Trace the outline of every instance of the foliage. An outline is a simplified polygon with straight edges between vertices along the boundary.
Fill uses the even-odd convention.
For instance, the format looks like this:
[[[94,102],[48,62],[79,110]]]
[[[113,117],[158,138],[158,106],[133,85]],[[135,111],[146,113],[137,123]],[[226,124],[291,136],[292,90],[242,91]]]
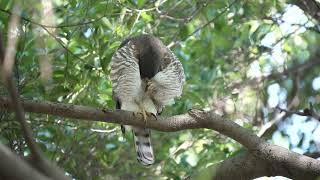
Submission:
[[[197,0],[171,1],[119,0],[115,1],[101,0],[52,0],[52,9],[48,8],[51,1],[19,1],[22,12],[21,24],[16,32],[20,39],[16,56],[15,75],[21,96],[27,99],[32,99],[79,104],[101,108],[105,107],[114,108],[114,103],[111,96],[112,92],[109,76],[110,70],[109,63],[112,55],[122,41],[127,37],[147,33],[155,34],[166,44],[173,45],[172,49],[183,64],[187,79],[182,98],[173,105],[166,108],[163,115],[168,116],[182,113],[195,106],[203,108],[214,108],[251,130],[257,131],[267,122],[275,117],[275,105],[281,105],[296,109],[302,109],[307,106],[310,99],[316,104],[320,104],[319,88],[311,86],[320,71],[320,67],[311,67],[306,71],[298,71],[294,73],[280,74],[285,70],[310,61],[319,50],[319,33],[314,28],[314,22],[302,13],[303,19],[296,24],[288,22],[285,16],[290,9],[300,12],[298,8],[283,1],[229,1],[219,0],[213,1]],[[123,137],[118,126],[99,122],[95,123],[35,114],[27,114],[33,129],[34,136],[47,156],[53,160],[75,179],[137,179],[147,177],[160,177],[164,179],[178,179],[189,176],[210,165],[242,152],[241,146],[235,141],[205,129],[171,133],[153,132],[152,138],[156,156],[156,164],[147,169],[137,163],[130,133]],[[22,137],[19,125],[12,114],[0,111],[0,140],[21,155],[27,156],[29,152]],[[5,11],[13,12],[14,1],[1,0],[0,27],[6,38],[8,26],[9,16]],[[289,134],[282,129],[275,136],[284,141]],[[311,139],[304,152],[315,150]],[[303,144],[296,144],[284,143],[289,148],[299,148]],[[51,65],[52,74],[43,68],[42,63]],[[0,95],[7,95],[0,83]],[[298,140],[304,141],[303,136],[301,131]],[[274,76],[267,76],[271,73],[281,73]],[[52,25],[56,28],[47,27],[41,25]],[[285,24],[289,30],[284,31]]]

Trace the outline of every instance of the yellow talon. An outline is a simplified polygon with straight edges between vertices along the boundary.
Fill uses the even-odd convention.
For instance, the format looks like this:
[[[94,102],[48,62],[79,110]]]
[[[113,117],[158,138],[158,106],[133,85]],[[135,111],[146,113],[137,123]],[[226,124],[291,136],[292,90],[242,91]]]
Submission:
[[[141,112],[143,117],[143,121],[144,121],[146,125],[147,123],[147,113],[140,102],[136,101],[137,105],[139,106],[140,112]]]
[[[146,125],[147,123],[147,114],[145,110],[144,109],[140,109],[142,110],[143,119],[145,123]]]

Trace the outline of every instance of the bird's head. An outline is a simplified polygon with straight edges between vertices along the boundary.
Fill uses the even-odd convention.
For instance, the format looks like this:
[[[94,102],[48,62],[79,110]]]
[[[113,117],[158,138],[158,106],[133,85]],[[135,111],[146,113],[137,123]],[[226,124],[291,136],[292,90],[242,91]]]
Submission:
[[[161,63],[163,59],[164,55],[164,46],[160,40],[152,36],[146,36],[148,37],[143,37],[142,42],[141,40],[142,46],[139,58],[139,65],[141,78],[148,78],[150,79],[154,76],[160,71]]]

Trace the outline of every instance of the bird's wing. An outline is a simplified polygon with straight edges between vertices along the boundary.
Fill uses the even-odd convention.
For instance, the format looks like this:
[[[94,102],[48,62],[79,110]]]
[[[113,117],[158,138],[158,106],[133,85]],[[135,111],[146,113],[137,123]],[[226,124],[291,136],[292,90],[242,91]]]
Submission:
[[[151,80],[151,89],[153,89],[151,94],[153,99],[160,103],[160,104],[165,105],[170,104],[174,102],[174,98],[179,97],[181,96],[185,80],[185,76],[182,64],[181,63],[172,52],[168,49],[167,53],[163,60],[163,64],[162,71],[158,72]]]
[[[138,60],[134,55],[135,49],[134,44],[129,41],[128,43],[116,51],[111,60],[111,72],[110,77],[112,82],[113,90],[113,95],[116,100],[120,100],[121,104],[124,100],[129,101],[138,96],[139,91],[141,87],[141,82],[139,69]]]

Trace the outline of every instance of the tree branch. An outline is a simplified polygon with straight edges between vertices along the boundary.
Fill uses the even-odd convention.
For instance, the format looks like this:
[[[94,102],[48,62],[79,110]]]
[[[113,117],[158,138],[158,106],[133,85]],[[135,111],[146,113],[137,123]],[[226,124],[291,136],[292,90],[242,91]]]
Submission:
[[[301,73],[311,69],[312,68],[317,67],[317,65],[320,65],[320,61],[318,59],[320,54],[318,52],[317,54],[310,58],[309,60],[302,64],[298,64],[288,69],[283,70],[282,72],[274,73],[271,74],[267,76],[257,78],[253,78],[248,80],[237,83],[230,84],[228,88],[229,89],[233,89],[238,88],[236,89],[241,89],[247,86],[252,86],[254,87],[258,85],[262,82],[266,80],[275,79],[279,79],[284,76],[287,76],[291,74],[297,73]]]
[[[36,180],[49,180],[49,178],[41,174],[35,169],[31,167],[22,159],[17,156],[13,153],[8,148],[1,144],[0,145],[0,164],[1,178],[15,180],[29,179]]]
[[[32,132],[30,127],[28,123],[26,122],[25,117],[25,113],[22,105],[19,99],[19,95],[18,90],[12,78],[12,70],[15,59],[16,51],[16,45],[18,41],[18,35],[14,33],[18,30],[17,29],[19,22],[19,17],[15,14],[20,14],[18,13],[12,14],[10,19],[8,33],[8,40],[6,50],[1,49],[0,52],[5,54],[0,56],[1,57],[0,61],[1,67],[0,67],[4,83],[8,90],[13,107],[16,117],[20,124],[25,139],[31,152],[32,161],[32,165],[37,168],[41,172],[47,176],[56,179],[68,179],[61,170],[46,159],[37,145],[32,136]],[[2,42],[2,37],[0,37],[0,48],[4,48],[3,47]],[[20,10],[16,5],[15,7],[16,11],[20,12]]]
[[[75,27],[82,26],[90,24],[92,24],[101,20],[104,16],[99,17],[95,19],[89,21],[81,22],[73,24],[66,24],[54,25],[50,25],[42,24],[25,17],[21,16],[21,19],[25,21],[36,25],[41,27],[50,28],[60,28]],[[0,7],[0,11],[10,15],[12,15],[12,12],[9,11],[1,8]],[[121,13],[115,13],[113,14],[109,14],[109,16],[118,15]]]
[[[270,135],[275,131],[277,130],[277,124],[287,118],[290,115],[287,113],[282,112],[278,113],[275,113],[274,116],[271,121],[269,121],[262,126],[258,134],[259,137],[265,137]],[[296,73],[292,76],[294,76],[294,82],[292,90],[287,100],[288,104],[287,108],[290,109],[298,105],[300,88],[300,78],[301,74],[300,73]]]
[[[295,171],[295,170],[282,165],[283,164],[269,162],[262,159],[249,153],[244,153],[232,158],[226,160],[210,168],[211,172],[215,172],[213,179],[234,179],[243,180],[252,179],[264,176],[278,176],[280,175],[286,177],[290,177],[294,179],[315,179],[316,176],[314,176],[311,174],[305,174],[300,171]]]
[[[140,127],[146,127],[160,131],[172,132],[186,129],[205,128],[217,131],[237,141],[247,148],[250,154],[264,161],[284,167],[287,171],[281,171],[276,175],[285,175],[290,178],[296,178],[295,174],[291,172],[288,176],[287,170],[299,171],[311,177],[320,176],[320,161],[292,152],[284,148],[270,144],[260,138],[251,132],[235,123],[216,114],[212,111],[195,110],[190,110],[188,113],[165,118],[166,117],[159,117],[156,119],[152,116],[149,117],[146,125],[141,114],[128,111],[104,109],[99,109],[90,107],[68,104],[34,101],[25,101],[27,100],[21,102],[25,110],[29,112],[56,115],[68,118],[82,119],[112,123],[137,126]],[[13,106],[7,98],[0,96],[0,109],[13,110]]]
[[[202,29],[206,27],[217,20],[219,18],[231,8],[237,1],[238,0],[235,0],[232,2],[227,6],[220,12],[214,17],[207,22],[203,25],[199,27],[182,39],[177,41],[175,38],[174,41],[169,44],[168,47],[170,48],[184,41],[185,41],[198,32]]]
[[[320,115],[315,112],[313,106],[311,102],[310,105],[309,103],[310,108],[306,108],[302,111],[304,112],[294,111],[290,111],[286,109],[284,109],[280,107],[275,107],[281,111],[279,112],[285,112],[290,115],[295,114],[302,116],[306,116],[311,117],[320,121]]]
[[[3,81],[7,88],[11,99],[13,103],[15,108],[14,108],[17,120],[18,120],[21,125],[24,137],[31,151],[33,158],[38,159],[40,159],[40,153],[32,137],[32,133],[30,128],[28,124],[26,123],[25,118],[24,112],[21,104],[19,100],[19,95],[17,89],[13,80],[12,79],[12,70],[15,59],[16,50],[16,46],[18,39],[16,34],[14,34],[17,28],[19,23],[19,19],[17,15],[13,14],[10,19],[10,23],[9,23],[7,47],[5,51],[4,59],[1,59],[0,62],[2,62],[1,70],[3,78]],[[17,6],[16,9],[18,9]],[[3,47],[2,44],[1,47]]]
[[[88,24],[93,23],[102,19],[104,16],[101,17],[95,20],[87,22],[75,24],[67,25],[56,26],[44,25],[40,23],[38,23],[27,18],[21,16],[17,14],[10,11],[6,10],[0,8],[0,12],[1,11],[8,14],[12,16],[13,15],[18,17],[27,22],[34,24],[38,26],[48,33],[65,51],[69,53],[76,58],[83,62],[87,65],[91,67],[95,67],[93,65],[86,63],[87,62],[78,55],[73,52],[57,37],[51,32],[50,32],[48,28],[56,28],[69,27],[80,26]]]

